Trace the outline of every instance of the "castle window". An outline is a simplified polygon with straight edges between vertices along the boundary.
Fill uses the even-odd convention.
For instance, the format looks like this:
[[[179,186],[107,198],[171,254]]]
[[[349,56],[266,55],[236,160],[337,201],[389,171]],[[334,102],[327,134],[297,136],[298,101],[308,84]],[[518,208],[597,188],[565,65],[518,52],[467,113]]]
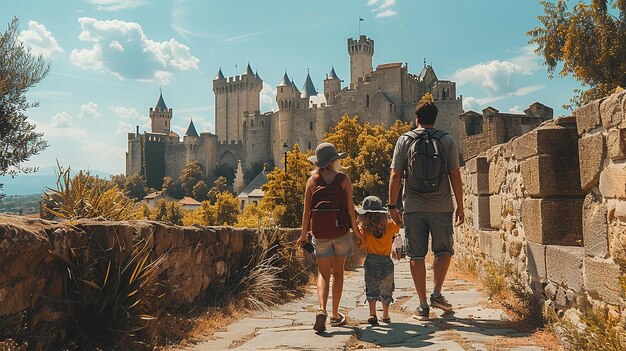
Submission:
[[[264,128],[264,121],[261,121],[261,127]]]
[[[167,128],[167,123],[168,123],[166,119],[165,121],[165,125]]]
[[[391,104],[389,104],[389,111],[390,113],[393,112],[393,105]]]
[[[312,143],[310,142],[308,142],[308,149],[310,150],[312,147]]]
[[[370,105],[370,98],[368,93],[366,96],[366,107],[369,107]]]
[[[280,91],[282,94],[283,90],[283,87],[280,87]]]
[[[246,128],[247,127],[247,123],[245,120],[243,123],[243,127]]]
[[[313,124],[312,120],[309,124],[309,128],[312,132],[313,128]]]
[[[251,127],[254,127],[254,121],[255,120],[251,119]]]

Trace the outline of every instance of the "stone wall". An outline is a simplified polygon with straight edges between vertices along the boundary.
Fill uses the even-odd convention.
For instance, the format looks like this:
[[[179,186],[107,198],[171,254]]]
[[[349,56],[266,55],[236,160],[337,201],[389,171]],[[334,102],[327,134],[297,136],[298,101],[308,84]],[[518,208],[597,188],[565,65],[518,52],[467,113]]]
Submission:
[[[595,101],[577,110],[574,117],[564,117],[543,123],[540,127],[507,143],[498,145],[470,160],[462,170],[467,222],[456,230],[457,248],[460,257],[478,258],[479,268],[484,262],[490,261],[511,267],[525,285],[539,297],[561,310],[580,307],[583,303],[594,301],[611,305],[614,310],[623,310],[625,305],[624,292],[620,284],[626,263],[626,118],[626,93],[622,92],[603,100]]]
[[[0,214],[0,339],[14,336],[9,321],[21,320],[22,325],[32,334],[48,325],[61,322],[67,318],[64,305],[58,301],[63,297],[64,268],[50,252],[60,253],[67,247],[83,247],[89,242],[97,242],[105,248],[111,247],[113,241],[117,241],[123,249],[130,249],[134,241],[144,239],[150,243],[153,257],[164,255],[164,260],[159,267],[158,281],[163,285],[164,297],[161,302],[162,307],[172,310],[207,301],[214,301],[215,288],[223,285],[227,278],[245,265],[257,237],[256,230],[225,227],[187,227],[169,226],[162,223],[147,221],[113,222],[82,220],[72,225],[38,219]],[[299,230],[285,230],[282,235],[287,235],[295,241],[299,234]]]

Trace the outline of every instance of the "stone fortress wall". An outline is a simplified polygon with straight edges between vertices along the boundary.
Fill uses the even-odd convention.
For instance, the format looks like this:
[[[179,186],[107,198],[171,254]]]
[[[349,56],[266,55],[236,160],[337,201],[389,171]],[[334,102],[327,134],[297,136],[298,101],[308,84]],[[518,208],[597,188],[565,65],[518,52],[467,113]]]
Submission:
[[[626,321],[626,301],[624,297],[624,281],[626,264],[626,92],[622,91],[604,99],[594,101],[574,112],[574,117],[564,117],[542,123],[541,127],[503,144],[497,145],[469,160],[462,170],[464,181],[464,201],[466,208],[466,223],[456,230],[456,249],[460,257],[509,265],[534,294],[562,311],[581,307],[590,302],[604,304]]]

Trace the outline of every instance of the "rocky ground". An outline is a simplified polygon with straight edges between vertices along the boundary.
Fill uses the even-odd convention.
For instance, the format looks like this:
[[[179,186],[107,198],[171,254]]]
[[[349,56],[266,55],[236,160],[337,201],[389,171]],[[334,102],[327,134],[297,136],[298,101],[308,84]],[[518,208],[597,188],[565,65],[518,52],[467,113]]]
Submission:
[[[519,323],[515,323],[502,309],[496,308],[490,303],[486,293],[478,289],[475,282],[452,269],[444,288],[444,294],[454,307],[454,313],[442,314],[441,310],[431,309],[431,321],[419,321],[412,318],[411,313],[419,304],[414,292],[408,262],[403,260],[396,263],[395,274],[396,289],[395,294],[396,303],[392,305],[391,324],[380,323],[377,327],[367,324],[368,310],[364,300],[363,268],[347,273],[341,306],[342,310],[348,317],[347,325],[340,327],[331,327],[328,323],[326,332],[317,334],[312,330],[317,303],[314,286],[310,286],[310,291],[304,298],[277,306],[270,312],[258,312],[231,324],[223,331],[219,331],[189,347],[190,350],[221,350],[225,349],[246,350],[346,350],[354,349],[373,350],[391,349],[396,350],[412,349],[429,350],[500,350],[523,351],[546,350],[553,347],[539,337],[521,331]],[[432,269],[427,279],[432,280]],[[432,292],[432,282],[427,287]]]

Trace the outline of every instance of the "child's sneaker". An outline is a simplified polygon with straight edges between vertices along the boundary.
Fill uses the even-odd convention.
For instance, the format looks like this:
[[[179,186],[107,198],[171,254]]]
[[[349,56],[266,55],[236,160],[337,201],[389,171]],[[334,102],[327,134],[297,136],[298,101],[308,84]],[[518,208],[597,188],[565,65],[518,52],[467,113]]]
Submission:
[[[439,308],[445,311],[452,311],[452,305],[447,301],[443,295],[440,295],[436,297],[432,294],[430,296],[430,303],[431,307],[434,307]]]
[[[427,307],[423,307],[419,306],[414,312],[413,314],[413,318],[419,320],[425,321],[429,320],[430,308]]]

